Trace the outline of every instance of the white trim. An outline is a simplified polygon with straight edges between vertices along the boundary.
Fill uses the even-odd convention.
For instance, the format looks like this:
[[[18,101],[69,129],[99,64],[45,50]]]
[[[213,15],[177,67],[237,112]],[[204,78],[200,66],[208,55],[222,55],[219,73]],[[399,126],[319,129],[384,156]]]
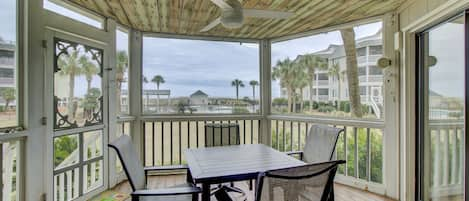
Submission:
[[[325,27],[320,28],[300,33],[271,39],[272,43],[282,42],[284,41],[296,39],[304,37],[306,37],[318,34],[325,33],[332,31],[336,31],[340,29],[356,26],[372,23],[382,21],[385,15],[380,15],[372,17],[349,22],[338,25]]]
[[[257,39],[242,38],[226,37],[209,36],[195,35],[187,35],[170,33],[142,32],[142,36],[145,37],[167,38],[179,39],[196,40],[214,41],[231,42],[235,42],[254,43],[260,43],[261,40]]]

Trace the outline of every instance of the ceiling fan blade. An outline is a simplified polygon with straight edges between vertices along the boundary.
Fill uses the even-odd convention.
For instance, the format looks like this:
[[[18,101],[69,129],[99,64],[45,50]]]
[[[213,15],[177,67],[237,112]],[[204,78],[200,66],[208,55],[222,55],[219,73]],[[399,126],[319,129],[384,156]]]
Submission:
[[[217,25],[221,23],[221,19],[220,17],[216,19],[199,31],[202,32],[206,32],[217,26]]]
[[[244,16],[248,17],[265,18],[282,19],[286,19],[292,16],[295,13],[290,12],[276,11],[265,10],[253,9],[243,9],[243,12]]]
[[[223,0],[210,0],[219,7],[225,10],[228,9],[232,9],[232,7],[227,3]]]

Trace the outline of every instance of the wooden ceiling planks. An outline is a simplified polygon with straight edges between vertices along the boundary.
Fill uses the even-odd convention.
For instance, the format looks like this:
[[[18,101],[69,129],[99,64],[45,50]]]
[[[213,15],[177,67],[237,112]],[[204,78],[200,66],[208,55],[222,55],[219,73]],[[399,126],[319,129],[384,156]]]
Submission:
[[[205,36],[210,36],[257,39],[272,38],[301,33],[315,29],[336,25],[383,14],[394,10],[405,0],[241,0],[244,8],[264,9],[293,12],[295,13],[291,18],[283,20],[254,18],[246,18],[243,26],[238,29],[227,29],[220,25],[207,32],[200,32],[200,30],[221,15],[221,10],[209,0],[67,0],[107,17],[115,19],[119,23],[142,31],[160,33]]]

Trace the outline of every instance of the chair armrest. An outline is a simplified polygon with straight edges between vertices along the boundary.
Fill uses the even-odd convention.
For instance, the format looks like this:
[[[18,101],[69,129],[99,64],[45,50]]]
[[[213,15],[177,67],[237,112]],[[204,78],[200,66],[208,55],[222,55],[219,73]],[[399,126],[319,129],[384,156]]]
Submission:
[[[288,151],[290,152],[285,152],[286,154],[291,156],[294,155],[299,155],[300,156],[300,160],[303,160],[303,151]]]
[[[138,190],[131,193],[132,198],[133,197],[138,196],[163,196],[176,195],[193,194],[197,194],[201,192],[202,192],[200,188],[196,187],[175,187],[173,188],[154,189],[142,190]]]
[[[188,166],[186,165],[173,165],[169,166],[161,166],[145,167],[144,169],[146,173],[150,171],[159,171],[176,170],[181,170],[188,169]]]

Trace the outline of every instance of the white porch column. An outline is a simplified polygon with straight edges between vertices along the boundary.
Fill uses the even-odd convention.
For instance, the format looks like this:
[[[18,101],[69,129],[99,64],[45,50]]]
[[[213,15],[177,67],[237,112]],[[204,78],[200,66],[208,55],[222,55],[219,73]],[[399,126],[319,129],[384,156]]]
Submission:
[[[129,68],[133,70],[129,70],[129,115],[137,118],[132,124],[131,129],[132,130],[131,135],[133,142],[139,151],[141,157],[141,161],[144,162],[143,154],[145,150],[144,149],[143,135],[142,130],[143,122],[141,121],[142,105],[142,81],[141,83],[142,75],[142,33],[134,30],[130,30],[129,33],[130,37],[129,42]]]
[[[271,114],[271,53],[271,40],[261,40],[259,46],[260,44],[260,84],[260,91],[261,113],[263,117],[260,123],[261,123],[261,127],[260,136],[259,142],[271,146],[271,121],[266,118]]]

